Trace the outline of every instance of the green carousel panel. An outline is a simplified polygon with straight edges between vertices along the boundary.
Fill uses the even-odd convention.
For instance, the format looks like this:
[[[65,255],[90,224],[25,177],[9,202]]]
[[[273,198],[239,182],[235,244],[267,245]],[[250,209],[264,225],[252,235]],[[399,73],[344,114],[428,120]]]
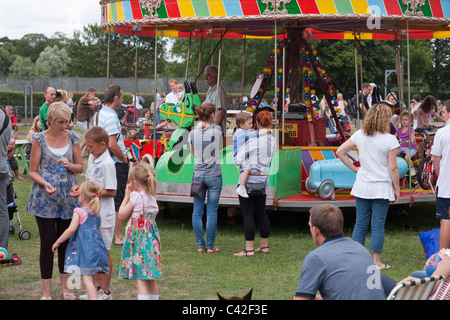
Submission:
[[[190,196],[190,189],[193,175],[194,165],[194,158],[185,144],[182,149],[166,152],[158,161],[155,169],[158,184],[157,189],[159,195]],[[301,192],[301,148],[280,149],[274,154],[269,171],[269,199],[278,199],[297,194]],[[228,146],[221,151],[220,160],[223,182],[223,186],[221,194],[221,198],[237,198],[236,189],[239,178],[239,172],[233,161],[233,146]]]

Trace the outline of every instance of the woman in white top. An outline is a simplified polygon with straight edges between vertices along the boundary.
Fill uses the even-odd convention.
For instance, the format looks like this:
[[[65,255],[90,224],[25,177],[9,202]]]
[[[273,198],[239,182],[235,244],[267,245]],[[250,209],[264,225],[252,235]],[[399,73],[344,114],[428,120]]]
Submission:
[[[382,102],[371,107],[365,116],[362,128],[354,133],[337,151],[337,155],[346,166],[357,173],[355,182],[351,191],[351,195],[355,196],[356,206],[356,221],[352,238],[364,246],[369,224],[371,225],[371,232],[370,249],[373,253],[374,261],[378,269],[387,269],[391,267],[381,262],[381,254],[383,247],[385,222],[390,202],[396,203],[400,197],[399,176],[397,161],[397,150],[399,144],[395,136],[390,134],[389,124],[392,113],[391,109]],[[353,148],[358,147],[360,167],[356,166],[347,155]]]

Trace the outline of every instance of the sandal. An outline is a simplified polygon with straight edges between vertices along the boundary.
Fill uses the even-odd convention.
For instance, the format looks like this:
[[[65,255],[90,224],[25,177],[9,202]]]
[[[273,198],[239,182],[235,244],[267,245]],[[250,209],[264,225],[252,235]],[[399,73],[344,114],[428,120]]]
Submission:
[[[197,252],[198,250],[198,253],[203,253],[208,249],[205,247],[200,247],[202,248],[198,248]]]
[[[256,252],[261,252],[265,254],[268,254],[270,252],[269,249],[271,247],[265,246],[267,247],[260,247],[254,250]]]
[[[205,252],[210,253],[216,253],[220,251],[220,249],[216,247],[212,248],[207,248],[207,251]]]
[[[383,263],[380,263],[382,264],[376,266],[378,271],[383,270],[388,270],[392,268],[391,266]]]
[[[255,250],[248,250],[244,249],[244,250],[238,253],[234,253],[234,256],[254,256],[254,254]]]
[[[76,297],[74,293],[70,292],[65,292],[67,293],[61,293],[62,296],[64,300],[76,300]]]

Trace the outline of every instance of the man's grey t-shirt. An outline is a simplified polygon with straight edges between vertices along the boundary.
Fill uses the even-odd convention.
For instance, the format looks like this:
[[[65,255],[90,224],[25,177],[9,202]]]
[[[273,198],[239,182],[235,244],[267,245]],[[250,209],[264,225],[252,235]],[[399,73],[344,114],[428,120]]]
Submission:
[[[213,176],[220,176],[221,174],[220,160],[219,156],[223,145],[222,132],[219,126],[212,125],[203,130],[199,129],[195,129],[190,132],[188,138],[189,144],[193,146],[195,159],[194,173],[194,177]]]
[[[381,281],[379,272],[376,268],[372,256],[366,248],[352,239],[345,237],[335,237],[331,238],[327,238],[323,244],[308,254],[303,262],[301,273],[298,284],[297,290],[295,295],[305,297],[314,298],[318,290],[324,300],[385,300],[386,298]]]

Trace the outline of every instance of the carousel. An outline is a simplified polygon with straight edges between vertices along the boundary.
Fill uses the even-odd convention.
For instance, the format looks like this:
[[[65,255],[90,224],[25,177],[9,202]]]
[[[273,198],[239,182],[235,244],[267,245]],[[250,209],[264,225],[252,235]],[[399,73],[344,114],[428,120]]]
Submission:
[[[267,60],[250,92],[244,92],[251,97],[246,111],[255,115],[262,110],[260,103],[268,91],[273,92],[275,103],[273,110],[275,134],[279,145],[272,160],[269,176],[269,191],[266,202],[267,207],[281,210],[304,211],[318,203],[330,203],[339,207],[354,207],[355,202],[350,193],[355,177],[336,157],[339,142],[326,135],[326,119],[320,116],[322,106],[316,94],[321,94],[335,124],[343,120],[345,112],[339,106],[332,75],[320,61],[320,53],[308,43],[310,39],[331,39],[355,41],[355,93],[359,92],[362,82],[359,76],[358,42],[362,40],[375,40],[392,39],[397,44],[400,40],[442,38],[450,38],[450,2],[446,0],[228,0],[128,0],[124,1],[101,0],[102,14],[102,26],[109,34],[120,33],[155,38],[155,48],[160,37],[184,37],[194,39],[212,38],[217,39],[219,79],[220,84],[221,48],[228,38],[273,38],[274,48],[267,54]],[[177,105],[166,103],[160,107],[161,119],[173,121],[179,127],[169,136],[163,135],[159,140],[151,139],[135,147],[136,160],[141,160],[144,153],[151,157],[156,171],[158,201],[170,203],[192,203],[190,192],[194,163],[186,138],[195,121],[194,107],[201,104],[196,85],[199,79],[187,79],[187,71],[184,85],[186,93],[183,102]],[[223,187],[219,204],[223,206],[239,206],[238,196],[235,192],[239,173],[233,161],[232,136],[227,136],[220,154]],[[430,188],[414,185],[408,171],[408,166],[402,158],[397,158],[402,182],[401,198],[397,204],[411,204],[423,201],[436,201],[431,177],[427,176]],[[399,51],[396,46],[397,61],[398,101],[392,105],[393,114],[400,114],[404,100],[409,101],[411,96],[409,84],[409,54],[406,65],[399,63]],[[146,137],[157,137],[155,127],[146,129]],[[372,96],[373,103],[383,101],[379,93]],[[341,138],[345,136],[344,127],[336,126]],[[358,149],[351,156],[358,161]],[[355,120],[360,121],[361,114],[357,111]],[[243,75],[245,70],[245,56],[243,56]],[[355,105],[359,105],[357,93]],[[157,78],[155,61],[155,83]],[[165,146],[161,153],[161,145]]]

